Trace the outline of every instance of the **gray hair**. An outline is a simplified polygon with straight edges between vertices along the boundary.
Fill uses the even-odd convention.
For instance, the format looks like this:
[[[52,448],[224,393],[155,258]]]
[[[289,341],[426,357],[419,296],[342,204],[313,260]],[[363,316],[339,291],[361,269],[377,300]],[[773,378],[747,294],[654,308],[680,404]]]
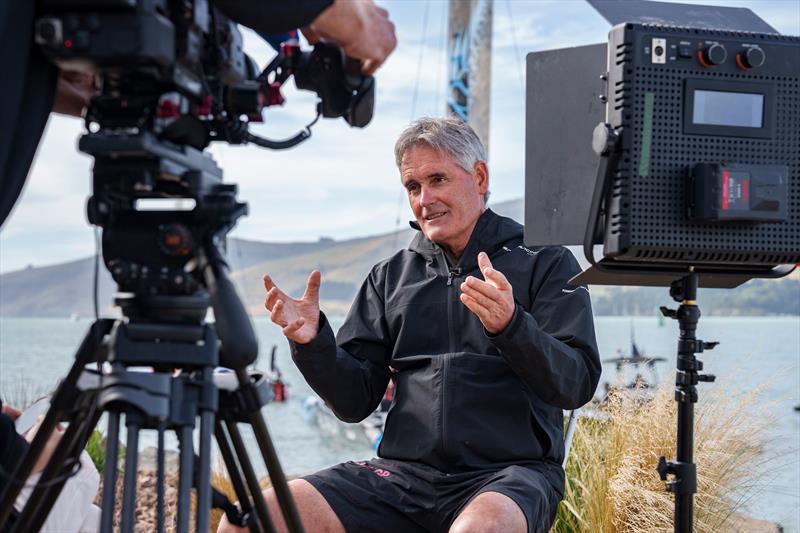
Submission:
[[[394,151],[397,167],[401,168],[402,160],[406,152],[414,146],[423,145],[429,146],[440,153],[449,155],[462,169],[469,173],[473,172],[476,164],[480,161],[486,162],[487,158],[485,147],[471,126],[459,119],[449,118],[423,117],[413,122],[402,132],[395,145]],[[484,203],[488,202],[489,191],[484,196]]]

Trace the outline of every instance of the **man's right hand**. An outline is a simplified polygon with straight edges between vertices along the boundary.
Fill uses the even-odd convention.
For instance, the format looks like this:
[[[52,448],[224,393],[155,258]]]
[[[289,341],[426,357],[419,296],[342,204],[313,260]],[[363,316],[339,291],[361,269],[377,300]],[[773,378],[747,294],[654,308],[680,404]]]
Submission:
[[[319,302],[319,292],[321,275],[319,271],[313,271],[309,277],[304,295],[301,299],[292,299],[275,285],[269,275],[263,276],[264,286],[267,291],[265,306],[270,313],[272,322],[280,326],[285,336],[292,341],[299,344],[306,344],[315,338],[318,332],[320,311]]]
[[[362,61],[362,74],[371,76],[381,65],[396,47],[397,42],[394,25],[389,18],[388,11],[374,4],[373,0],[335,0],[333,4],[323,11],[309,26],[302,29],[304,36],[312,45],[321,39],[335,42],[341,46],[346,55]]]

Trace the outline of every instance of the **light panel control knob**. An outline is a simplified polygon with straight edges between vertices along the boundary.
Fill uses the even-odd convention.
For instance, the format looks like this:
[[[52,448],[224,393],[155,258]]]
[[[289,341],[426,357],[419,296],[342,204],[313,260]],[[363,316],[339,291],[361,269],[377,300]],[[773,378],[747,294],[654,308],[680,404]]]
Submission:
[[[758,47],[750,47],[737,53],[737,65],[744,70],[747,70],[760,67],[764,64],[766,57],[764,51]]]
[[[716,66],[724,63],[727,58],[727,52],[723,45],[715,43],[704,48],[700,53],[700,61],[704,66],[709,67]]]

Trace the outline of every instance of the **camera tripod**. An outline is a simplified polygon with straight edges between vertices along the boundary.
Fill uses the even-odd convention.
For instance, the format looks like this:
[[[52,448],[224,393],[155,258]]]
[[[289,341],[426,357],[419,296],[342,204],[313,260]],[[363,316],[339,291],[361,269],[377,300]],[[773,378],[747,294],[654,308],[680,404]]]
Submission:
[[[264,498],[236,423],[243,422],[252,426],[289,531],[304,531],[260,409],[272,397],[264,376],[251,376],[242,368],[234,369],[239,388],[224,391],[215,385],[212,374],[220,359],[225,360],[226,349],[238,350],[256,337],[214,245],[204,248],[209,259],[204,271],[208,291],[189,296],[117,297],[127,320],[99,319],[93,323],[80,345],[72,367],[53,395],[50,407],[28,451],[12,475],[13,480],[26,480],[59,421],[69,424],[27,502],[10,531],[16,533],[39,531],[74,467],[103,411],[109,413],[100,530],[108,533],[113,526],[121,418],[123,414],[127,431],[121,514],[121,532],[134,531],[138,438],[142,428],[158,431],[157,478],[157,531],[164,531],[164,431],[173,430],[179,439],[179,482],[176,531],[189,531],[192,487],[196,488],[196,531],[208,531],[210,505],[225,508],[232,523],[249,527],[251,532],[268,533],[274,530]],[[241,514],[210,486],[210,466],[212,430],[241,507]],[[0,497],[0,524],[6,523],[22,484],[11,481]],[[216,328],[202,322],[210,301],[216,313]],[[86,370],[87,364],[110,362],[110,374]],[[193,434],[199,417],[198,457],[193,451]],[[140,367],[152,367],[152,372],[135,371]]]

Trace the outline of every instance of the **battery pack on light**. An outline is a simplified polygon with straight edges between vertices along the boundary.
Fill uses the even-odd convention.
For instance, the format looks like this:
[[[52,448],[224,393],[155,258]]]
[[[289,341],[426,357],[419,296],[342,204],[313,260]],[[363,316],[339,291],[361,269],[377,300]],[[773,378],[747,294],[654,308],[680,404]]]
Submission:
[[[788,167],[784,165],[767,165],[717,164],[701,163],[694,166],[690,171],[689,217],[694,220],[710,221],[784,222],[787,218],[788,191],[787,187]]]

